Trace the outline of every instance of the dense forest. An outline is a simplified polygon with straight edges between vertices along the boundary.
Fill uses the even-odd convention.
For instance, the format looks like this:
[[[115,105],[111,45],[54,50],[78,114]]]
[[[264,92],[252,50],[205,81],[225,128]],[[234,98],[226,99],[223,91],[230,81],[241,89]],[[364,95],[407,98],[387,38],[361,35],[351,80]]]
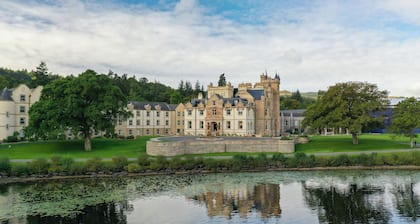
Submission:
[[[158,82],[151,82],[145,77],[136,78],[134,75],[129,76],[128,74],[119,75],[110,70],[107,75],[113,80],[114,84],[120,87],[120,88],[130,101],[142,101],[165,102],[173,104],[177,104],[182,102],[186,102],[197,96],[199,92],[203,92],[205,95],[204,86],[197,80],[194,85],[189,81],[181,80],[177,88],[176,89]],[[27,85],[32,88],[42,84],[43,86],[63,76],[49,72],[45,62],[41,62],[33,71],[23,70],[15,70],[4,68],[0,68],[0,89],[7,88],[13,88],[22,83]],[[311,104],[315,102],[315,99],[309,97],[305,97],[300,94],[299,89],[295,92],[293,92],[291,96],[281,96],[280,101],[280,107],[282,110],[295,109],[305,109]],[[224,74],[222,74],[224,79]]]

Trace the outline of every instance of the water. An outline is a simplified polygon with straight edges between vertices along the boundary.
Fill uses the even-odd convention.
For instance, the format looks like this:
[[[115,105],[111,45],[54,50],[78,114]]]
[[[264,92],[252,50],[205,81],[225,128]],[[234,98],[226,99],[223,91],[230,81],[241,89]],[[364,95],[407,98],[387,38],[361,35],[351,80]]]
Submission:
[[[415,171],[331,171],[311,172],[279,172],[190,175],[151,176],[130,178],[118,178],[67,180],[20,184],[0,185],[0,223],[105,223],[121,224],[130,223],[335,223],[420,223],[420,174]]]

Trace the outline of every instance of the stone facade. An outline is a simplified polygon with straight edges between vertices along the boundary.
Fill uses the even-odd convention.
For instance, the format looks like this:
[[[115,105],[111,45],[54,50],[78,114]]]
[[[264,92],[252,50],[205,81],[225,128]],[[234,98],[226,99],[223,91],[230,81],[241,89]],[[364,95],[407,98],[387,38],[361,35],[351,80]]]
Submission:
[[[115,129],[115,133],[119,136],[132,136],[155,135],[175,135],[175,126],[174,122],[175,114],[175,109],[176,105],[159,102],[130,102],[127,106],[127,110],[131,111],[133,116],[125,120],[121,119],[118,120]]]
[[[173,156],[189,154],[219,153],[224,152],[270,152],[293,153],[295,149],[295,145],[293,140],[281,140],[274,138],[253,138],[223,139],[217,140],[219,139],[203,140],[199,139],[192,141],[193,140],[175,141],[160,141],[158,138],[148,141],[146,147],[148,155],[157,156],[161,155],[164,156]]]
[[[33,89],[31,89],[24,84],[22,84],[17,87],[12,89],[3,89],[0,93],[0,141],[14,134],[14,132],[18,132],[21,137],[25,136],[22,129],[28,126],[29,122],[29,108],[36,102],[40,99],[41,94],[43,86],[39,86]]]

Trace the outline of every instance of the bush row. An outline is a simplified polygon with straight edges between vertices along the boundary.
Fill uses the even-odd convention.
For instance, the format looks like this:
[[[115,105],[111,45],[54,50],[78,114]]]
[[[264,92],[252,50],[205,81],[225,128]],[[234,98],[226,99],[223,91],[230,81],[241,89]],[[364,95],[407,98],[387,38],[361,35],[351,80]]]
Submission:
[[[383,154],[379,155],[375,153],[369,154],[362,154],[350,156],[345,154],[337,156],[328,156],[316,157],[313,155],[307,155],[303,153],[297,153],[291,157],[287,157],[280,153],[269,156],[263,153],[254,156],[242,154],[236,155],[229,159],[220,159],[189,156],[182,157],[180,156],[170,158],[141,156],[137,158],[137,161],[129,161],[125,156],[115,157],[110,161],[104,161],[100,158],[91,158],[84,162],[76,162],[71,158],[55,156],[48,160],[44,158],[39,158],[27,163],[10,163],[9,158],[0,158],[0,176],[7,176],[49,175],[77,175],[97,173],[103,173],[108,174],[118,172],[127,172],[131,173],[163,171],[168,172],[196,170],[207,170],[215,172],[226,171],[266,170],[280,168],[300,168],[323,167],[356,166],[376,166],[415,165],[420,166],[420,152],[411,152],[413,153],[391,154]]]

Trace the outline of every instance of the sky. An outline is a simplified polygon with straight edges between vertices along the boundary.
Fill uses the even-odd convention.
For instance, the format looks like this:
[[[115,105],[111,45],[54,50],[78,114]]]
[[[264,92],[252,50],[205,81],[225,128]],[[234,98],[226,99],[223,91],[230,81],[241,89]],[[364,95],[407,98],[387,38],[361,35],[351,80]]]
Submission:
[[[41,61],[45,61],[50,71],[59,75],[79,74],[88,69],[93,69],[100,73],[106,73],[110,70],[121,75],[125,73],[130,76],[145,77],[150,81],[156,81],[176,88],[182,79],[194,83],[198,80],[202,84],[217,83],[219,75],[224,73],[228,81],[235,85],[245,82],[256,83],[263,72],[273,76],[277,73],[281,79],[281,90],[306,92],[324,90],[338,82],[359,81],[377,84],[380,90],[388,90],[391,96],[420,96],[420,0],[341,0],[303,0],[299,1],[277,0],[148,0],[141,1],[129,0],[122,1],[76,0],[0,0],[0,67],[34,70]]]

